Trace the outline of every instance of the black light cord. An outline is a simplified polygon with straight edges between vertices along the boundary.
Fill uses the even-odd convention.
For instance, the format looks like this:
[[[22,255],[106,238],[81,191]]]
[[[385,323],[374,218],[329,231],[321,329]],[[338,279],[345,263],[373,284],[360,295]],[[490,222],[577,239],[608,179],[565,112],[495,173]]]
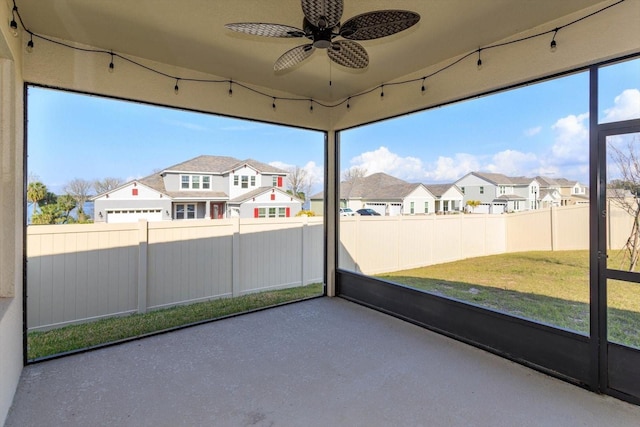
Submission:
[[[405,85],[417,82],[422,82],[421,93],[426,91],[425,81],[455,66],[473,55],[478,55],[477,65],[479,70],[483,65],[480,55],[483,50],[495,49],[540,37],[553,33],[551,47],[554,52],[557,46],[555,38],[559,31],[603,12],[627,0],[620,0],[559,27],[524,37],[504,42],[481,47],[464,55],[448,64],[429,74],[416,78],[394,82],[384,83],[372,88],[352,95],[336,103],[323,103],[311,98],[299,97],[284,97],[276,96],[231,79],[206,79],[179,77],[146,65],[110,50],[79,47],[35,33],[25,25],[16,4],[16,0],[13,0],[13,8],[12,12],[13,18],[11,22],[12,29],[16,18],[25,31],[31,36],[27,46],[30,52],[34,47],[33,39],[35,38],[74,50],[84,52],[110,55],[109,71],[113,71],[113,59],[118,58],[140,68],[175,81],[174,92],[179,93],[178,82],[185,82],[223,84],[229,84],[229,96],[233,94],[232,85],[235,85],[248,91],[272,100],[272,108],[276,111],[276,101],[286,101],[309,102],[311,112],[314,103],[325,108],[335,108],[345,104],[350,109],[352,99],[364,96],[380,89],[380,98],[384,100],[384,86],[390,86]],[[330,87],[332,82],[330,72]]]

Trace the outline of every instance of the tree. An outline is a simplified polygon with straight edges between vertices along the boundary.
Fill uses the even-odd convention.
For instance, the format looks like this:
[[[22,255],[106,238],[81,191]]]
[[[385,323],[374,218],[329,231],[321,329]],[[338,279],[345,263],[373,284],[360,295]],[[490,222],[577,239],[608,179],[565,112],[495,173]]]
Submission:
[[[122,185],[124,181],[122,179],[113,177],[108,177],[100,180],[95,180],[93,183],[93,189],[95,190],[96,194],[100,194],[105,193],[114,189]]]
[[[29,183],[27,189],[27,201],[33,204],[32,221],[37,212],[38,208],[38,203],[46,197],[48,192],[46,186],[42,183],[38,181],[34,181]]]
[[[628,214],[632,220],[632,227],[623,249],[628,257],[628,271],[635,271],[640,255],[640,200],[638,194],[640,187],[640,154],[637,147],[640,142],[628,138],[625,145],[610,143],[606,144],[609,151],[609,169],[617,170],[620,178],[609,182],[608,200]]]
[[[354,166],[350,168],[343,172],[342,181],[347,182],[351,181],[357,178],[361,178],[365,177],[367,173],[367,169],[361,166]]]
[[[481,201],[477,200],[468,200],[466,203],[466,205],[470,207],[472,212],[476,209],[475,208],[481,204]]]
[[[312,185],[311,178],[309,173],[306,169],[297,166],[289,168],[288,172],[287,185],[289,193],[303,200],[306,200],[306,197],[309,193]]]
[[[84,212],[84,205],[90,197],[90,191],[93,185],[89,181],[79,178],[75,178],[66,184],[64,191],[74,199],[76,203],[77,208],[77,212],[78,222],[85,222],[87,218]]]
[[[75,199],[69,195],[64,195],[57,197],[51,193],[47,193],[52,197],[50,202],[42,206],[41,211],[33,216],[32,220],[32,224],[66,224],[75,222],[74,218],[70,216],[70,212],[76,207]]]

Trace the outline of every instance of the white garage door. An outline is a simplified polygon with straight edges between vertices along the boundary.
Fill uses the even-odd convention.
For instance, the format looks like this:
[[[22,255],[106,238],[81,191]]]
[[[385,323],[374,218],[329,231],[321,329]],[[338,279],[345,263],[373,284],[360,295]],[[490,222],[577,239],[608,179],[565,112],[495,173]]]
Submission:
[[[148,221],[162,221],[162,213],[161,209],[134,209],[126,210],[107,210],[106,223],[127,223],[136,222],[141,219],[145,219]]]

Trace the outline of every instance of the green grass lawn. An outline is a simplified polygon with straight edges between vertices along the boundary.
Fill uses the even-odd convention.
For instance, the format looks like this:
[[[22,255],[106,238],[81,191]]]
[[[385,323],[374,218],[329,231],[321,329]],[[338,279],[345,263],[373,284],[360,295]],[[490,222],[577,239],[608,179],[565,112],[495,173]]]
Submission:
[[[525,252],[475,258],[379,275],[383,279],[459,300],[585,334],[589,334],[589,251],[559,251],[555,252]],[[609,340],[640,348],[640,285],[626,282],[610,281],[608,285],[609,325]]]
[[[234,298],[226,298],[152,311],[148,313],[103,319],[98,321],[69,326],[44,332],[28,332],[28,359],[31,360],[117,341],[212,319],[320,295],[323,291],[322,284],[313,284],[305,286],[251,294]]]

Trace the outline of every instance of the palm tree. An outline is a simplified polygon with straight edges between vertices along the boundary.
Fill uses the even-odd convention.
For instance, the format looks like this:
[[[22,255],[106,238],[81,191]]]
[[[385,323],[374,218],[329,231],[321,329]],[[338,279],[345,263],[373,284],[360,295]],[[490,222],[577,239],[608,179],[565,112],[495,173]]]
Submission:
[[[27,201],[33,203],[32,220],[37,212],[38,207],[38,203],[46,197],[47,193],[47,188],[42,182],[36,181],[28,184],[27,193]]]

